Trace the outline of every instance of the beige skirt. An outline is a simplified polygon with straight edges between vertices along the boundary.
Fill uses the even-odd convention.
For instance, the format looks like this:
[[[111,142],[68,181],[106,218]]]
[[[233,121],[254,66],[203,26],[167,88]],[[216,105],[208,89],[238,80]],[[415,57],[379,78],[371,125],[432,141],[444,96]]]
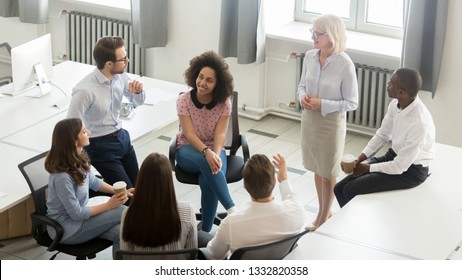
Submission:
[[[324,118],[319,110],[303,110],[301,124],[301,142],[303,166],[307,169],[325,178],[330,179],[334,178],[340,175],[341,171],[340,163],[344,150],[346,131],[346,112],[334,112],[329,114]]]

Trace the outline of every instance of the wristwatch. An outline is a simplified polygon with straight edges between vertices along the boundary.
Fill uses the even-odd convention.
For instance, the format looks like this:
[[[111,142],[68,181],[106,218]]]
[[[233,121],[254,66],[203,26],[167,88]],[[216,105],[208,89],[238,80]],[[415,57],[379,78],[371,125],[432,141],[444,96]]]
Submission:
[[[207,147],[203,148],[202,153],[205,158],[207,151],[209,148],[206,146]]]

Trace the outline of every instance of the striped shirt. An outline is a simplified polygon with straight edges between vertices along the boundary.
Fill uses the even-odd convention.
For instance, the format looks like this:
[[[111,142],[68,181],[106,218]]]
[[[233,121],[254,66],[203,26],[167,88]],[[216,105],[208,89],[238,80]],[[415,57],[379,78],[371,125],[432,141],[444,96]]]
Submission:
[[[194,210],[188,203],[178,202],[178,208],[181,224],[181,234],[179,240],[171,242],[171,243],[156,247],[143,247],[135,245],[130,242],[127,242],[122,239],[122,230],[124,226],[124,221],[126,213],[128,208],[123,211],[122,215],[120,229],[120,250],[141,251],[150,251],[154,252],[179,250],[183,249],[196,248],[198,247],[197,234],[196,220]]]

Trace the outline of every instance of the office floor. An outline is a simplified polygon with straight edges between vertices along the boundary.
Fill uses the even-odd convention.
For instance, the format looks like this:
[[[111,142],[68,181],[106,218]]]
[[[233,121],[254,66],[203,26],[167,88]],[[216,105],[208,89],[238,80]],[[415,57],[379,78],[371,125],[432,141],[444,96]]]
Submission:
[[[270,157],[276,152],[285,156],[289,170],[289,179],[300,200],[306,210],[306,224],[310,223],[315,217],[318,207],[313,173],[304,169],[302,165],[300,146],[300,122],[270,115],[258,121],[243,118],[239,120],[241,133],[247,136],[250,148],[250,155],[260,153]],[[48,259],[54,254],[46,251],[45,247],[38,246],[33,238],[28,236],[4,240],[0,240],[0,260],[26,259],[30,260],[35,259],[39,260]],[[178,130],[178,123],[174,123],[164,128],[152,132],[137,140],[133,143],[135,147],[140,165],[146,156],[152,152],[168,153],[169,140]],[[178,200],[189,202],[196,209],[200,209],[200,191],[198,186],[185,185],[175,181],[175,187]],[[359,154],[370,138],[353,134],[347,134],[345,152],[355,155]],[[249,196],[243,188],[242,181],[229,185],[231,195],[237,207],[250,201]],[[96,259],[112,259],[110,248],[97,255]],[[74,259],[70,256],[60,253],[55,259]],[[334,215],[340,208],[335,200],[332,208]],[[278,198],[279,192],[276,186],[274,195]],[[225,211],[220,204],[219,211]]]

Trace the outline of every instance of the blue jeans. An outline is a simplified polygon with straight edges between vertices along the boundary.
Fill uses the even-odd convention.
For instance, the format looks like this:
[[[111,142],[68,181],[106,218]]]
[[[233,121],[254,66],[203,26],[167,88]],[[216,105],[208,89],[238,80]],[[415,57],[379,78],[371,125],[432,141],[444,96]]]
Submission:
[[[61,243],[66,244],[77,244],[82,243],[97,237],[108,240],[113,241],[113,245],[112,252],[114,260],[115,258],[115,253],[120,247],[120,237],[119,239],[121,217],[122,213],[127,206],[122,205],[118,207],[106,212],[94,216],[87,220],[84,220],[80,228],[76,232]]]
[[[219,200],[225,209],[229,209],[235,205],[230,195],[226,179],[227,160],[225,150],[220,153],[220,157],[222,161],[222,166],[221,171],[213,175],[211,169],[202,153],[198,151],[190,145],[186,145],[179,148],[176,152],[176,160],[178,165],[184,170],[191,173],[199,173],[199,183],[201,190],[201,204],[203,217],[202,224],[202,230],[207,232],[211,231]]]
[[[125,129],[121,129],[119,133],[115,136],[106,136],[90,138],[90,144],[84,148],[87,152],[91,160],[91,163],[104,179],[104,181],[111,185],[118,181],[122,181],[126,182],[128,188],[133,187],[139,171],[137,157],[134,149],[131,143],[130,135]],[[95,196],[94,192],[90,189],[90,197]],[[108,194],[101,193],[98,195],[106,195]]]

